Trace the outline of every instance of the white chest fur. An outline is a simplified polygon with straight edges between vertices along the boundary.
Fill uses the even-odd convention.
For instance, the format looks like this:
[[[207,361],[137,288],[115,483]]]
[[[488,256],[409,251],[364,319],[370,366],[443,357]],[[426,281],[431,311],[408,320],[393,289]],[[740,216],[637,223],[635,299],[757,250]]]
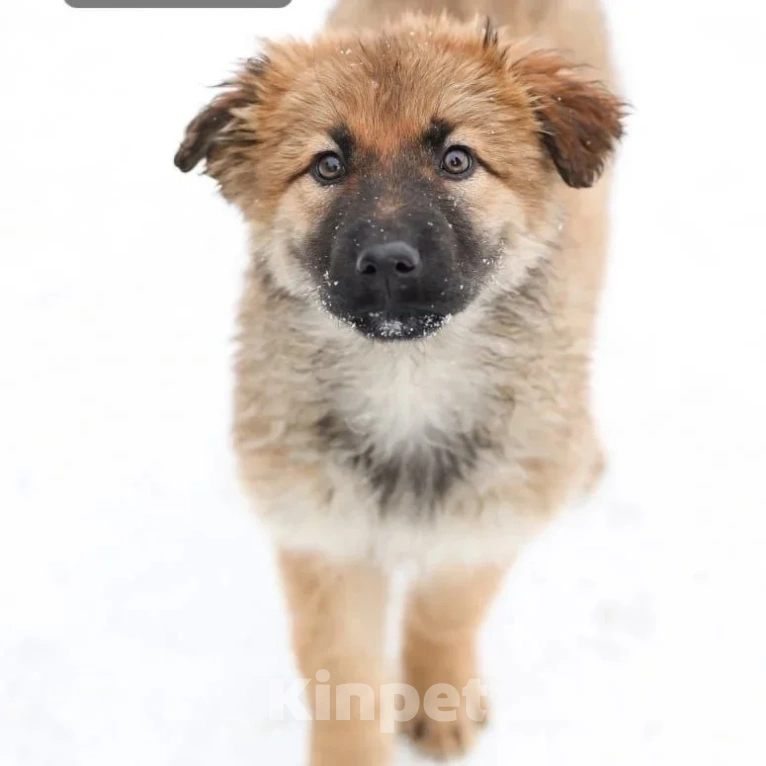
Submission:
[[[486,382],[475,364],[471,365],[463,356],[443,346],[436,347],[425,344],[413,346],[396,344],[377,347],[362,359],[338,391],[336,406],[349,429],[379,454],[388,456],[439,445],[444,437],[470,430],[477,415],[477,408]]]

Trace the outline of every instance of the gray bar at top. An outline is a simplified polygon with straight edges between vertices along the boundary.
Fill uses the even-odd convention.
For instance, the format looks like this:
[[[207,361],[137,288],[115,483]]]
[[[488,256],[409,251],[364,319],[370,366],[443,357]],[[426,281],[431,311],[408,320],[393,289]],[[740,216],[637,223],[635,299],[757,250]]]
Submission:
[[[154,8],[158,9],[187,8],[281,8],[289,4],[290,0],[64,0],[69,6],[76,8]]]

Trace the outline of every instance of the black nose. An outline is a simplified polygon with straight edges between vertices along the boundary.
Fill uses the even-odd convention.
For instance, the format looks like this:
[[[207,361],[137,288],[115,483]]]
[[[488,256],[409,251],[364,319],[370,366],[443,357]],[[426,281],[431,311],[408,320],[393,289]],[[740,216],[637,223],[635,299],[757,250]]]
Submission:
[[[357,260],[356,267],[358,273],[372,281],[385,281],[389,279],[404,279],[415,276],[420,272],[421,260],[419,252],[407,243],[400,241],[383,244],[369,246],[362,251]]]

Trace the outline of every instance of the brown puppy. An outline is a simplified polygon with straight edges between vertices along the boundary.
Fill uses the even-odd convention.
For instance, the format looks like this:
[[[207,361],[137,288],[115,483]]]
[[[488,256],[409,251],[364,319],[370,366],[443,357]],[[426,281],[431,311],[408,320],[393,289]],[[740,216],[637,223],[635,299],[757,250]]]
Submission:
[[[566,501],[587,491],[601,469],[601,454],[589,411],[589,352],[604,258],[606,185],[597,181],[621,132],[621,102],[602,85],[610,81],[605,33],[597,0],[341,0],[327,32],[311,43],[269,44],[190,125],[175,161],[186,172],[203,160],[225,196],[243,211],[252,233],[252,258],[241,305],[234,436],[244,482],[278,543],[300,668],[308,679],[329,670],[330,711],[318,711],[312,739],[312,764],[386,764],[390,737],[356,705],[344,721],[334,693],[342,683],[368,684],[377,696],[387,679],[382,649],[387,573],[400,561],[415,561],[420,569],[405,616],[404,679],[421,697],[437,682],[462,690],[477,674],[475,633],[506,568],[526,538]],[[426,752],[447,757],[471,744],[477,725],[463,698],[440,704],[441,711],[457,708],[452,720],[435,720],[422,708],[405,728]],[[476,12],[490,14],[498,28],[471,19]],[[406,15],[413,7],[445,16]]]

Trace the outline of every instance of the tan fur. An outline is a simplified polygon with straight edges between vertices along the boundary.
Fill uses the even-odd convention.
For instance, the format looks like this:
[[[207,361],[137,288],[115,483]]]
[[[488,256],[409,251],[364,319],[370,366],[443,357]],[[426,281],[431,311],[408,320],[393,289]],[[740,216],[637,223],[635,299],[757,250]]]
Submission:
[[[611,84],[606,38],[598,0],[341,0],[330,19],[330,30],[311,43],[268,43],[265,60],[252,61],[191,124],[175,161],[185,171],[203,159],[225,196],[241,208],[251,228],[253,256],[241,302],[234,438],[244,483],[282,550],[282,567],[300,667],[307,678],[326,668],[335,682],[381,683],[386,678],[381,649],[386,572],[400,561],[415,561],[424,572],[408,606],[405,630],[405,677],[419,689],[440,681],[462,687],[475,671],[475,634],[502,573],[526,539],[559,507],[591,489],[604,462],[589,408],[590,346],[604,262],[608,181],[597,180],[621,131],[621,103],[602,83]],[[392,167],[403,148],[436,117],[455,125],[455,141],[476,147],[491,169],[450,188],[454,199],[486,240],[499,243],[503,250],[478,298],[432,338],[389,345],[373,342],[322,312],[316,283],[293,255],[332,204],[334,189],[317,185],[306,172],[317,153],[337,148],[327,132],[341,121],[382,167]],[[422,453],[456,434],[472,434],[480,454],[469,474],[426,509],[405,487],[394,486],[387,511],[364,474],[326,434],[330,413],[355,435],[372,459],[384,461]],[[389,744],[371,722],[315,722],[311,763],[363,766],[388,763]],[[461,714],[456,725],[412,723],[409,730],[428,753],[448,755],[473,741],[473,725]],[[394,187],[378,201],[377,215],[394,218],[407,204]],[[490,14],[499,31],[470,20],[475,13]],[[401,16],[403,11],[448,12],[449,16]]]
[[[459,568],[436,571],[415,585],[410,595],[405,614],[403,654],[404,680],[418,690],[422,699],[430,687],[443,682],[462,692],[471,679],[481,679],[476,647],[477,634],[489,605],[503,579],[504,568],[491,567]],[[479,728],[485,724],[488,719],[474,720],[466,709],[466,698],[462,695],[455,721],[433,721],[422,712],[404,726],[404,731],[417,746],[429,755],[443,758],[461,754],[472,746]],[[487,700],[482,699],[480,703],[486,713]],[[445,704],[441,710],[455,709]]]
[[[287,601],[293,618],[293,645],[302,677],[311,679],[307,701],[313,706],[316,700],[317,672],[324,670],[330,674],[324,685],[329,689],[330,720],[315,721],[312,733],[311,749],[313,766],[335,766],[339,764],[362,764],[366,766],[384,766],[390,748],[389,738],[381,734],[378,720],[361,721],[359,702],[350,705],[350,721],[336,720],[336,686],[340,684],[366,684],[376,690],[388,680],[383,661],[384,620],[387,588],[385,575],[378,567],[360,562],[347,564],[333,563],[318,555],[281,552],[280,563]]]

